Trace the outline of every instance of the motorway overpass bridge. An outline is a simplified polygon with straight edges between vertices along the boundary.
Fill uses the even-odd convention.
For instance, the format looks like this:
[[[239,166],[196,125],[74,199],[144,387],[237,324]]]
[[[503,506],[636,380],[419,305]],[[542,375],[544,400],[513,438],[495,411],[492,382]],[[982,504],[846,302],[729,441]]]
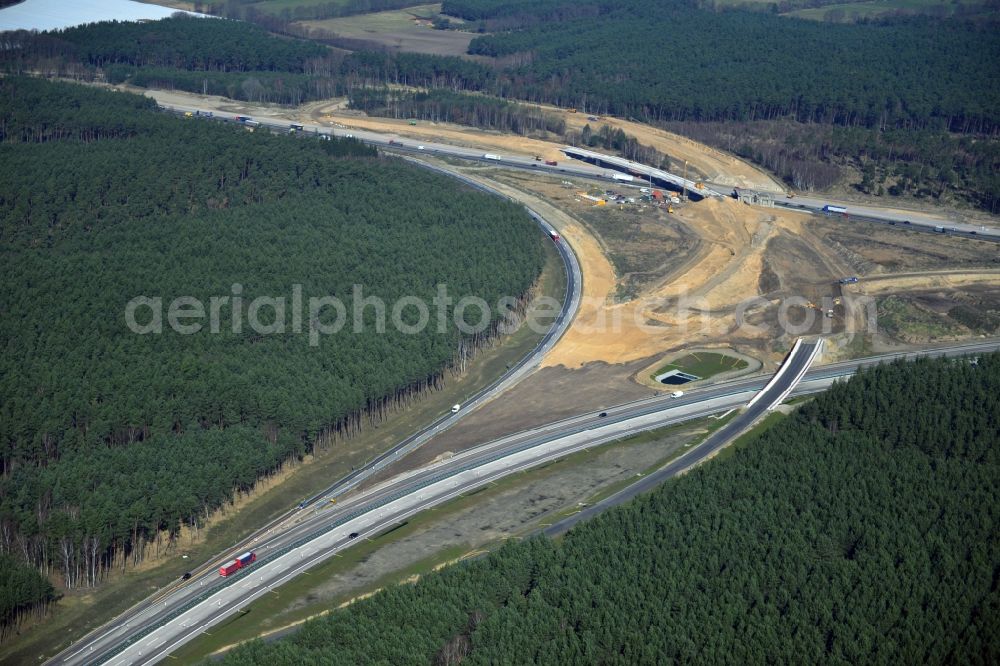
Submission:
[[[171,652],[295,576],[335,555],[359,538],[374,535],[397,525],[411,516],[504,477],[631,434],[749,404],[748,409],[707,440],[681,457],[673,468],[643,480],[640,489],[705,459],[796,388],[818,352],[819,344],[799,342],[771,381],[762,386],[759,379],[736,386],[713,387],[690,397],[676,399],[668,397],[565,420],[496,440],[392,479],[332,505],[323,503],[300,510],[293,520],[255,539],[256,564],[223,579],[217,572],[218,562],[120,617],[60,654],[52,663],[69,664],[109,663],[119,666],[156,663]],[[834,380],[827,376],[809,390]]]
[[[726,196],[721,192],[705,185],[685,178],[660,169],[622,158],[575,147],[568,146],[561,149],[568,157],[614,170],[647,181],[652,185],[684,192],[697,198],[716,197]],[[614,173],[610,178],[615,179]]]

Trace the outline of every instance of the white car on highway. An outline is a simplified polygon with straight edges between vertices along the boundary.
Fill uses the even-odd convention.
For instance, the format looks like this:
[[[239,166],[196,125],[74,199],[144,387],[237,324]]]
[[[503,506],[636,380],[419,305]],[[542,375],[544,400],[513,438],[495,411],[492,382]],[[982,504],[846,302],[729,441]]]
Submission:
[[[671,397],[674,398],[679,398],[683,396],[684,392],[680,390],[676,390],[671,393]]]

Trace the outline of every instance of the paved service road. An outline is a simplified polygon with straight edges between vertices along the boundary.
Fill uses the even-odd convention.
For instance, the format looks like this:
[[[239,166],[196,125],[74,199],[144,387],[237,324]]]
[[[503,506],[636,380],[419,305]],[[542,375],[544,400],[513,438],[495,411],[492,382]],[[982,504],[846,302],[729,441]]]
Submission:
[[[156,662],[193,637],[304,570],[334,555],[353,541],[350,534],[374,535],[421,511],[507,475],[581,450],[648,430],[741,407],[766,385],[761,378],[729,382],[693,391],[683,397],[659,396],[607,409],[607,417],[585,414],[496,440],[457,455],[452,458],[405,474],[330,506],[321,505],[299,514],[293,522],[260,537],[253,547],[260,561],[230,578],[222,578],[212,569],[173,589],[138,612],[124,615],[59,655],[52,663],[78,664],[103,663],[119,664]],[[896,357],[973,354],[1000,349],[998,341],[833,364],[807,372],[792,395],[817,391],[863,367]],[[698,446],[652,480],[644,479],[637,492],[694,464],[705,449]],[[787,377],[798,374],[790,358]],[[756,403],[765,408],[766,399]]]

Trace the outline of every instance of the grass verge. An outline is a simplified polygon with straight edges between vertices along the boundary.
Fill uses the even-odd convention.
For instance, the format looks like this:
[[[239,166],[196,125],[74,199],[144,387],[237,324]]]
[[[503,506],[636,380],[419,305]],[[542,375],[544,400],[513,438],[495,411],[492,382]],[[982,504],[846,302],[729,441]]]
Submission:
[[[674,360],[655,371],[651,376],[653,378],[667,371],[676,370],[695,375],[701,379],[706,379],[721,373],[745,369],[748,365],[747,361],[725,354],[710,352],[693,352]]]
[[[472,545],[465,543],[452,545],[379,578],[370,585],[320,600],[315,592],[338,575],[348,573],[353,567],[363,564],[376,550],[389,546],[430,526],[441,523],[470,508],[495,501],[504,493],[588,464],[610,448],[655,443],[669,437],[700,437],[723,424],[713,419],[702,419],[692,422],[673,425],[625,439],[613,441],[498,480],[414,517],[399,526],[385,530],[377,537],[361,542],[279,588],[276,593],[254,602],[245,613],[221,625],[175,652],[172,656],[185,663],[196,662],[237,643],[295,626],[305,620],[325,613],[347,602],[370,594],[389,585],[411,581],[445,564],[489,551],[499,546],[503,539]],[[661,466],[687,449],[679,444],[677,448],[651,467],[649,471]],[[560,514],[539,517],[528,530],[511,536],[515,538],[537,530],[537,521],[547,520]],[[576,504],[566,509],[571,513],[576,509]],[[619,484],[612,484],[616,493]],[[622,486],[633,482],[627,479]]]
[[[776,411],[769,414],[755,426],[748,431],[738,437],[722,449],[714,456],[713,460],[724,460],[732,457],[738,449],[746,447],[758,438],[765,432],[769,430],[786,417],[785,415]]]

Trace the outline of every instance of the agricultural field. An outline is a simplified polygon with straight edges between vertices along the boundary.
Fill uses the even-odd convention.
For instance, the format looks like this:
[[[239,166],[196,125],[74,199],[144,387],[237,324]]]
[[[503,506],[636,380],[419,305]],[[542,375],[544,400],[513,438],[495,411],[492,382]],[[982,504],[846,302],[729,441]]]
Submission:
[[[938,17],[960,17],[981,16],[996,12],[996,7],[990,8],[988,3],[983,0],[971,0],[959,2],[940,0],[871,0],[864,2],[854,2],[838,4],[831,4],[820,7],[798,9],[782,14],[789,17],[830,22],[855,22],[860,20],[873,19],[890,15],[928,15]]]
[[[430,23],[440,14],[441,4],[437,3],[413,6],[403,9],[322,20],[303,21],[296,24],[306,28],[334,34],[340,37],[367,41],[378,47],[387,48],[395,51],[421,53],[435,55],[466,56],[469,44],[476,35],[475,33],[452,30],[435,30]]]
[[[249,7],[260,12],[275,15],[280,15],[284,12],[294,12],[296,9],[335,5],[345,6],[349,4],[351,0],[264,0],[264,1],[253,3]]]

